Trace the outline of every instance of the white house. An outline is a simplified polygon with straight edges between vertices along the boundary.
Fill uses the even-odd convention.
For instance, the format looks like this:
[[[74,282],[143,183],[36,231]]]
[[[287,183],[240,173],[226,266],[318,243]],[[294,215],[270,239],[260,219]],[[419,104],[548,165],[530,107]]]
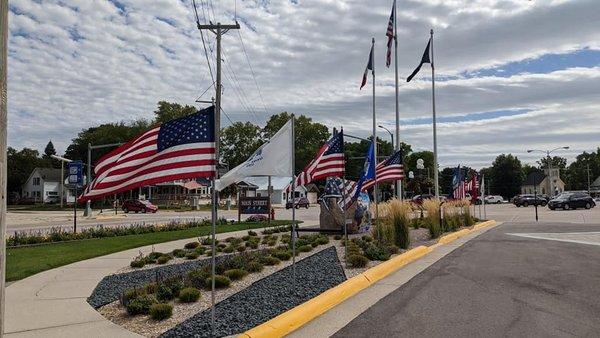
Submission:
[[[286,189],[291,181],[291,177],[272,177],[271,180],[272,191],[271,200],[271,204],[285,204],[287,200],[286,195]],[[268,196],[268,177],[248,177],[244,179],[244,182],[256,185],[258,188],[256,190],[256,196]],[[306,197],[307,191],[304,186],[298,186],[295,190],[295,197]]]
[[[24,198],[31,199],[38,203],[43,203],[60,202],[60,190],[61,170],[52,168],[42,168],[36,167],[34,169],[25,183],[22,187],[22,197]]]

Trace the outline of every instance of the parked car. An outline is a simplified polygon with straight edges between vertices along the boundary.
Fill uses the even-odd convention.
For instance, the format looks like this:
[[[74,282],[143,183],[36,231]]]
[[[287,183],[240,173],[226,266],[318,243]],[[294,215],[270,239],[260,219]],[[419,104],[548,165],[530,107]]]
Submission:
[[[304,207],[308,209],[310,205],[308,199],[305,197],[297,197],[295,198],[294,199],[294,204],[296,208]],[[286,204],[286,209],[288,209],[292,208],[292,202],[290,201],[289,200]]]
[[[128,213],[131,211],[136,213],[140,212],[145,213],[147,212],[156,213],[158,209],[158,207],[154,205],[150,202],[146,200],[132,199],[134,200],[125,200],[121,207],[124,213]]]
[[[486,205],[487,204],[500,204],[504,202],[503,197],[499,195],[488,195],[490,196],[485,196]]]
[[[596,206],[594,199],[586,192],[574,192],[572,193],[563,193],[555,198],[549,201],[548,205],[549,209],[554,210],[558,208],[565,210],[575,209],[580,208],[590,209]]]
[[[527,207],[530,205],[546,206],[548,202],[547,201],[546,199],[541,196],[536,196],[528,194],[523,194],[525,195],[519,195],[514,198],[514,205],[518,207]]]
[[[411,199],[412,203],[416,204],[417,205],[421,205],[423,202],[425,200],[434,198],[434,195],[428,194],[419,194],[421,195],[416,195]]]

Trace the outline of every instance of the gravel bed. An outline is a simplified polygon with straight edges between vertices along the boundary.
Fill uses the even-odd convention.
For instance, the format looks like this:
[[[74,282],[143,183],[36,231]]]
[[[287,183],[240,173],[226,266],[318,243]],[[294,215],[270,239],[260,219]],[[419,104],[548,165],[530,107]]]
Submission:
[[[227,336],[242,332],[262,323],[296,306],[341,283],[346,280],[344,272],[334,247],[330,247],[300,261],[296,265],[296,280],[294,288],[292,267],[287,267],[254,283],[245,289],[220,302],[216,306],[216,336]],[[210,309],[199,313],[164,333],[161,337],[211,337],[211,326],[210,321],[211,313]]]
[[[125,273],[109,275],[103,278],[98,284],[90,296],[87,300],[90,305],[97,309],[102,306],[106,305],[120,298],[119,297],[126,289],[143,286],[159,278],[163,279],[175,276],[184,276],[189,270],[201,267],[210,264],[212,258],[208,257],[206,259],[189,261],[181,263],[155,267],[155,268],[133,271]],[[218,264],[232,255],[225,255],[215,256],[216,264]]]

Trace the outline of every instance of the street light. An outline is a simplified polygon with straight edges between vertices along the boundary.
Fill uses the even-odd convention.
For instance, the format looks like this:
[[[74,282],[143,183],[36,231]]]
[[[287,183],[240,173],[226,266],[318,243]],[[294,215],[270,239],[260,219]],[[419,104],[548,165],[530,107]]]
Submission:
[[[391,140],[392,150],[394,147],[394,137],[392,132],[387,128],[381,125],[378,125],[378,127],[385,130],[390,134]],[[393,149],[392,152],[393,154]]]
[[[60,205],[61,209],[63,208],[64,188],[64,163],[67,162],[67,163],[72,162],[72,160],[62,157],[55,155],[50,155],[50,157],[55,159],[61,161],[61,175],[60,194]]]
[[[550,177],[551,173],[552,166],[550,154],[555,151],[560,150],[567,150],[571,148],[568,146],[564,146],[562,147],[558,147],[551,150],[545,150],[531,149],[527,150],[527,153],[538,152],[545,153],[547,158],[547,164],[548,174]],[[555,188],[553,185],[554,181],[550,178],[550,193],[553,197],[554,196]]]
[[[381,125],[378,125],[379,128],[383,129],[389,133],[391,138],[392,151],[391,154],[395,153],[394,152],[394,137],[392,132],[387,128]],[[399,182],[395,182],[392,186],[395,194],[396,196],[401,195],[401,189],[399,184],[397,183]]]

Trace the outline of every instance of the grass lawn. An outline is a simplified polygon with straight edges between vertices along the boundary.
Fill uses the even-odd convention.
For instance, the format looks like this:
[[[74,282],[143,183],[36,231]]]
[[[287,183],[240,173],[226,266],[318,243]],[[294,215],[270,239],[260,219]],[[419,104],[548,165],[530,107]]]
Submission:
[[[211,233],[211,226],[203,226],[190,229],[114,237],[48,244],[36,246],[7,249],[6,264],[6,281],[13,281],[25,278],[40,272],[79,261],[108,254],[138,247],[181,239],[205,236]],[[262,228],[266,227],[266,222],[258,223],[243,223],[217,226],[217,233],[229,232],[242,230]],[[271,226],[290,225],[290,221],[282,220],[271,221]]]

